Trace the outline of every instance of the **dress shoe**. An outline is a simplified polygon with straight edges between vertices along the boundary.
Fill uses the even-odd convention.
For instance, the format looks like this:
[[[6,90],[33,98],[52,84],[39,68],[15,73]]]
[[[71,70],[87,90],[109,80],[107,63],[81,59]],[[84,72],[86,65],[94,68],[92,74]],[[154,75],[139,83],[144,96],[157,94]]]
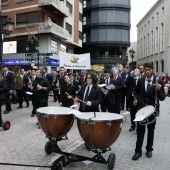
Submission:
[[[136,129],[132,127],[128,130],[131,132],[135,130]]]
[[[4,111],[4,114],[7,114],[11,111]]]
[[[34,117],[35,115],[36,114],[31,114],[31,117]]]
[[[39,124],[38,129],[40,129],[41,128]]]
[[[18,109],[23,108],[21,107],[23,106],[19,106],[19,107],[16,108]]]
[[[39,125],[39,122],[37,122],[36,125]]]
[[[149,158],[153,157],[152,156],[152,151],[146,151],[146,156]]]
[[[137,160],[143,155],[140,153],[135,153],[135,154],[132,158],[132,160]]]
[[[26,105],[26,108],[30,107],[28,106],[30,105]]]

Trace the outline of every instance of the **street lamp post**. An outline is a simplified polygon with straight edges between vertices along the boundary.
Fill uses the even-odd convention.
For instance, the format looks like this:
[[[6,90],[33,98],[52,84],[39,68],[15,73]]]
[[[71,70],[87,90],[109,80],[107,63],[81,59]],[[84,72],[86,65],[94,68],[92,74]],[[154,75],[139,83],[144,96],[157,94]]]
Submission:
[[[129,50],[129,53],[132,60],[131,64],[131,68],[133,71],[133,60],[135,56],[135,51],[133,49],[133,48]]]
[[[40,63],[39,60],[39,41],[33,34],[29,34],[28,37],[26,47],[26,51],[31,52],[35,52],[36,50],[37,54],[38,64],[38,70],[39,68]]]
[[[3,48],[3,43],[4,35],[8,35],[8,37],[13,30],[13,24],[14,24],[11,19],[11,18],[8,19],[5,24],[6,24],[5,27],[3,27],[2,22],[2,13],[0,10],[0,73],[2,70],[2,62]]]

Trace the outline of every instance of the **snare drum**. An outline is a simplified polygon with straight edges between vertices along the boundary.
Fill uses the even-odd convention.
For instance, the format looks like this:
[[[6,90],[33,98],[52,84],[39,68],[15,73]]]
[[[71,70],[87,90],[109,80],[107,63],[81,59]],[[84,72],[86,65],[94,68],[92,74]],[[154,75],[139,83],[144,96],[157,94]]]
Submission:
[[[154,107],[152,105],[148,105],[144,107],[139,110],[136,114],[136,118],[139,117],[140,117],[144,120],[142,120],[138,122],[142,125],[148,125],[152,123],[156,120],[158,115],[157,116],[157,112],[156,112]]]
[[[74,121],[74,115],[70,112],[74,110],[73,109],[64,107],[44,107],[37,109],[37,115],[39,123],[41,128],[45,134],[51,137],[60,138],[64,136],[68,133],[72,126]]]
[[[85,142],[90,148],[101,149],[105,149],[109,147],[115,142],[118,137],[120,133],[122,128],[123,116],[118,114],[102,112],[96,112],[96,117],[94,117],[94,113],[90,112],[88,114],[88,112],[80,115],[76,115],[77,119],[77,124],[79,132],[82,138]]]

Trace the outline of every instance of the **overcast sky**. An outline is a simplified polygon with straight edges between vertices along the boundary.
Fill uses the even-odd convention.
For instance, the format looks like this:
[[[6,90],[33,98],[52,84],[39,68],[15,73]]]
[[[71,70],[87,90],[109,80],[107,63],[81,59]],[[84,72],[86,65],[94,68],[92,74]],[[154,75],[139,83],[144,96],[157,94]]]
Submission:
[[[136,42],[137,40],[137,28],[136,26],[137,24],[149,10],[155,3],[158,0],[131,0],[131,34],[130,41],[132,42]]]

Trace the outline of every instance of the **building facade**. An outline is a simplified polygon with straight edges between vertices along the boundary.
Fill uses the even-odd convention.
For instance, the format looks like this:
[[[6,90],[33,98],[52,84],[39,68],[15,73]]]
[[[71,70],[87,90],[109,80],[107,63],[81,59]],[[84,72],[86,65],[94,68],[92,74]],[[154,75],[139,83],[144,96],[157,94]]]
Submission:
[[[155,74],[160,75],[164,73],[169,73],[170,75],[170,66],[169,68],[170,58],[169,56],[170,52],[170,28],[169,30],[170,24],[170,19],[169,21],[170,15],[170,1],[168,0],[158,0],[148,12],[139,22],[137,25],[137,31],[138,29],[137,38],[137,52],[138,64],[143,64],[147,62],[152,62],[154,66],[154,70]]]
[[[130,44],[130,8],[131,10],[130,4],[130,0],[104,0],[106,1],[100,0],[83,0],[83,38],[82,36],[83,43],[83,47],[80,52],[87,52],[91,54],[91,65],[99,65],[103,66],[107,69],[110,69],[114,64],[120,63],[126,66],[126,51]]]
[[[82,31],[82,4],[81,0],[62,0],[64,1],[56,0],[17,0],[13,1],[9,0],[1,0],[2,12],[2,24],[4,25],[8,18],[11,18],[14,23],[14,29],[10,35],[5,37],[4,41],[7,42],[12,41],[16,41],[16,49],[14,53],[9,53],[4,51],[3,59],[25,58],[25,54],[28,53],[25,48],[26,45],[33,44],[38,39],[39,51],[39,55],[45,55],[45,53],[53,53],[52,58],[59,60],[59,56],[60,50],[70,53],[73,53],[75,47],[81,47],[82,45],[81,35]],[[29,52],[33,53],[36,49],[31,47],[30,45]],[[59,66],[59,61],[56,65]],[[53,61],[54,66],[55,65]]]

